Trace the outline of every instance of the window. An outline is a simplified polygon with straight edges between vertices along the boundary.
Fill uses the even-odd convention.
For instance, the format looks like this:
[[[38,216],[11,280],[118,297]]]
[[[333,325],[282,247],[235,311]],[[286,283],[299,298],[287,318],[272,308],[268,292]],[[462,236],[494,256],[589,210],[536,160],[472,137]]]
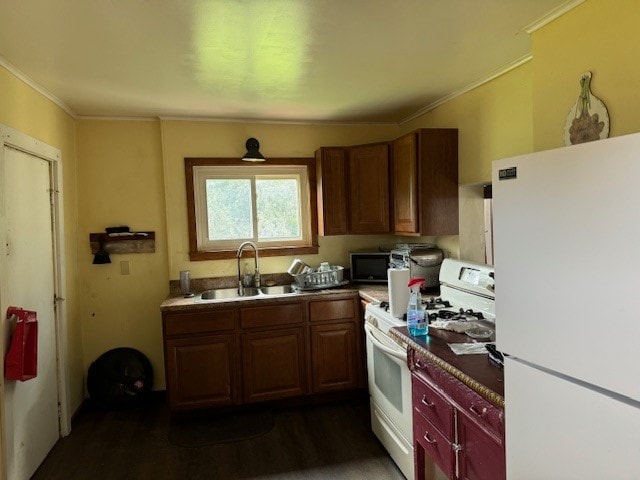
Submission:
[[[191,260],[233,257],[240,243],[249,240],[257,244],[262,255],[285,255],[317,252],[316,240],[315,211],[315,174],[313,159],[293,160],[269,160],[268,164],[248,165],[235,160],[213,159],[186,159],[187,189],[189,209],[190,256]]]

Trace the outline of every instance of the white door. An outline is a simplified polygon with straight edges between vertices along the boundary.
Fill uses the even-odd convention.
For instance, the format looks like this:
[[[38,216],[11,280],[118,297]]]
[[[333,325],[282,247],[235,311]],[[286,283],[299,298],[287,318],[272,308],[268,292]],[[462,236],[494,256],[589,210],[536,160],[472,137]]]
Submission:
[[[56,337],[54,302],[54,253],[51,196],[52,182],[50,162],[15,149],[4,146],[4,200],[6,256],[0,281],[5,283],[2,287],[2,317],[6,317],[6,307],[11,305],[37,311],[38,325],[38,350],[37,377],[26,382],[4,381],[4,442],[7,475],[9,480],[26,480],[33,474],[59,437]],[[8,339],[8,325],[4,321],[4,335]]]

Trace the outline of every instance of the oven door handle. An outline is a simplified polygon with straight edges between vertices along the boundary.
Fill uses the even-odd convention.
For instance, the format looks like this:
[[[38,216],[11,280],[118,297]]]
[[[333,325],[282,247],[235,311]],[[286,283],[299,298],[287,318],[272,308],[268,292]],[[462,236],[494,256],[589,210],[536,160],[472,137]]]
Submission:
[[[402,350],[399,348],[395,350],[383,344],[381,340],[377,338],[374,332],[374,327],[371,326],[365,323],[364,328],[367,335],[375,346],[389,355],[404,361],[406,361],[407,357],[406,350]]]

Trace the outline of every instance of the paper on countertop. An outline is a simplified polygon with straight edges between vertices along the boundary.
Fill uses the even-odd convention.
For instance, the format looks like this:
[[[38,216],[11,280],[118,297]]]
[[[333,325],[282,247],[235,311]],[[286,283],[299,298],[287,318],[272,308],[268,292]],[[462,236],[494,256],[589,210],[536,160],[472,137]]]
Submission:
[[[478,354],[489,353],[485,347],[486,342],[475,342],[473,343],[450,343],[448,344],[451,349],[456,355],[473,354]]]
[[[442,329],[452,331],[459,333],[465,333],[468,329],[480,327],[478,323],[471,321],[440,320],[435,320],[428,324],[430,328]]]

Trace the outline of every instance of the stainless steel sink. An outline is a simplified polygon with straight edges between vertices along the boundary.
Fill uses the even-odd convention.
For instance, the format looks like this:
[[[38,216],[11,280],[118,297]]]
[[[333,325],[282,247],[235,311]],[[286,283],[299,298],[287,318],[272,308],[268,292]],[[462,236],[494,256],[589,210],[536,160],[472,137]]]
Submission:
[[[225,300],[245,298],[249,298],[269,296],[293,294],[297,293],[292,287],[291,285],[281,285],[277,286],[267,286],[259,288],[251,287],[244,287],[242,296],[239,292],[237,288],[228,288],[214,289],[205,291],[199,296],[199,300],[206,301]]]
[[[257,288],[247,287],[244,290],[243,295],[240,295],[237,288],[227,288],[208,290],[204,292],[200,296],[202,300],[216,300],[225,299],[240,298],[256,296],[260,294],[260,292]]]
[[[263,294],[268,295],[275,295],[288,294],[297,293],[293,290],[291,285],[281,285],[277,286],[267,286],[259,288]]]

